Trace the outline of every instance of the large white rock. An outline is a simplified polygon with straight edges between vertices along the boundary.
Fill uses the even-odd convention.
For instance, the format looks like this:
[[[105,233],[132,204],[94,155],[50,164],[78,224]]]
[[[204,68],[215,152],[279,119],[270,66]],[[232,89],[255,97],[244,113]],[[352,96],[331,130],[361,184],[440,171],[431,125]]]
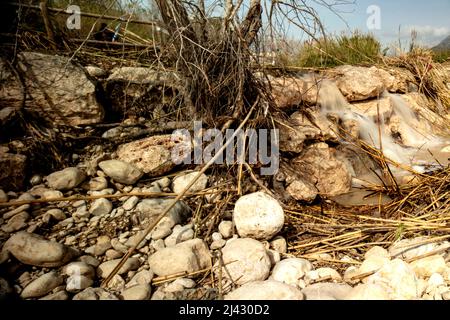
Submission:
[[[301,291],[305,296],[306,300],[344,300],[345,298],[350,292],[352,288],[348,284],[326,283],[318,283],[308,286]]]
[[[10,237],[5,243],[2,250],[8,252],[21,262],[30,265],[44,267],[60,267],[79,255],[78,251],[72,248],[53,241],[49,241],[40,236],[23,231],[21,231]]]
[[[41,276],[27,285],[21,293],[21,297],[25,299],[28,298],[32,298],[41,297],[45,295],[51,291],[55,288],[63,283],[63,278],[58,274],[54,271],[45,274]]]
[[[131,164],[124,161],[116,160],[107,160],[99,163],[99,167],[103,170],[105,174],[116,181],[120,183],[127,184],[133,184],[137,182],[142,176],[143,172],[135,166]]]
[[[50,188],[58,190],[70,190],[76,187],[84,181],[86,177],[86,175],[83,171],[79,169],[74,167],[69,167],[71,168],[66,168],[60,171],[55,172],[47,176],[47,182]]]
[[[174,178],[172,184],[172,189],[174,193],[180,193],[195,179],[199,172],[192,172],[185,174],[181,175]],[[201,174],[200,178],[189,188],[188,192],[197,192],[202,190],[206,188],[208,182],[208,178],[205,174]]]
[[[168,248],[164,248],[151,255],[148,259],[150,268],[157,276],[166,276],[176,274],[182,272],[192,273],[209,267],[211,263],[209,251],[205,242],[200,239],[192,239]]]
[[[387,263],[377,272],[373,275],[367,278],[367,284],[377,284],[383,286],[388,293],[391,299],[395,299],[406,300],[418,298],[418,289],[417,278],[413,269],[405,262],[399,259],[395,259]]]
[[[262,192],[257,192],[241,197],[235,204],[233,214],[233,218],[237,231],[240,236],[262,240],[269,240],[275,236],[279,232],[280,232],[284,224],[284,212],[279,202],[270,196]]]
[[[295,287],[277,281],[271,280],[264,281],[256,281],[247,283],[231,292],[224,297],[225,300],[303,300],[304,297],[300,290]]]
[[[374,98],[382,94],[386,87],[384,80],[380,74],[380,69],[373,67],[370,68],[346,65],[334,68],[334,71],[341,74],[336,83],[342,94],[346,97],[348,101],[359,101],[366,100],[370,98]]]
[[[291,258],[282,260],[276,264],[272,271],[270,278],[277,281],[281,282],[286,283],[293,286],[299,286],[299,282],[305,275],[307,273],[312,270],[312,264],[308,261],[304,259],[298,258]]]
[[[222,276],[227,279],[231,278],[235,283],[242,285],[249,282],[266,280],[269,275],[271,266],[271,260],[263,244],[253,239],[247,238],[242,239],[238,239],[228,242],[222,250],[222,259],[223,261]],[[217,268],[215,273],[219,273],[219,268]]]

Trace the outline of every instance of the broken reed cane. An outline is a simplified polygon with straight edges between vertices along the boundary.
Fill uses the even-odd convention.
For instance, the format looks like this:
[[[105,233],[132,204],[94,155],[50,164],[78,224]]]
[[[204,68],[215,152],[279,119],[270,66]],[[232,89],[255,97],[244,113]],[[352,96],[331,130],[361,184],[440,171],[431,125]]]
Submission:
[[[46,31],[48,40],[50,41],[51,46],[53,50],[57,49],[54,35],[53,31],[48,12],[48,9],[47,4],[48,0],[42,0],[39,5],[41,10],[41,13]]]
[[[175,205],[187,192],[207,169],[216,161],[230,143],[233,142],[236,135],[240,132],[242,128],[249,119],[259,100],[258,98],[257,100],[253,105],[245,118],[241,123],[238,128],[234,133],[219,150],[215,155],[201,170],[195,177],[185,188],[167,207],[148,228],[144,230],[144,232],[138,240],[137,240],[135,245],[129,249],[127,253],[121,260],[104,281],[102,282],[101,287],[106,287],[111,280],[125,263],[138,246],[144,239],[153,229],[166,215]]]

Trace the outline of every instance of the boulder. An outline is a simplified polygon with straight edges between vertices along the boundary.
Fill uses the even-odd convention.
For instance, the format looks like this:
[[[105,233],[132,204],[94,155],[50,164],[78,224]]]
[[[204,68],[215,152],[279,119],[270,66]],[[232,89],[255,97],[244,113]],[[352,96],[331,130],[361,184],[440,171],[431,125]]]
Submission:
[[[318,194],[318,192],[316,188],[311,184],[300,179],[297,179],[288,184],[286,191],[291,197],[298,201],[300,201],[311,202],[315,200]],[[290,180],[289,178],[288,181]]]
[[[181,193],[191,182],[198,174],[199,173],[194,171],[194,172],[189,173],[178,176],[173,179],[172,185],[172,189],[174,193]],[[188,192],[192,192],[192,193],[196,192],[201,191],[206,188],[208,180],[208,177],[204,174],[202,174],[198,180],[189,188]]]
[[[205,242],[199,239],[192,239],[168,248],[163,248],[151,255],[148,259],[150,268],[157,276],[167,276],[176,274],[182,272],[192,273],[209,267],[211,263],[210,260],[209,250]]]
[[[336,81],[336,83],[339,89],[349,102],[360,101],[378,97],[386,90],[386,86],[385,81],[381,75],[380,77],[380,69],[373,67],[363,67],[344,65],[336,68],[332,71],[339,73],[340,75]]]
[[[247,283],[231,292],[224,297],[225,300],[303,300],[304,298],[303,294],[297,288],[277,281],[271,280],[264,281],[256,281]]]
[[[117,110],[124,110],[124,106],[127,107],[127,100],[134,101],[145,98],[149,93],[149,87],[154,87],[160,85],[167,87],[180,87],[178,78],[175,72],[164,72],[144,67],[120,67],[112,70],[111,74],[106,81],[107,82],[106,86],[108,94],[116,97],[115,101],[113,101],[113,107]]]
[[[112,211],[113,207],[112,203],[108,199],[102,198],[94,200],[89,210],[90,213],[95,216],[103,216],[107,215]]]
[[[266,280],[269,275],[271,266],[270,258],[263,244],[262,244],[256,240],[248,238],[240,238],[228,242],[222,250],[223,267],[222,276],[227,279],[231,278],[231,280],[240,285],[254,281],[261,281]],[[219,271],[217,268],[216,275]]]
[[[145,199],[139,202],[136,206],[135,211],[140,222],[142,226],[146,226],[150,224],[172,203],[173,199],[157,198],[151,199]],[[178,224],[182,223],[187,217],[191,209],[182,201],[177,201],[174,207],[172,207],[162,220],[158,223],[154,230],[155,233],[157,229],[162,229],[166,230],[171,228]]]
[[[316,187],[321,195],[332,197],[347,193],[351,188],[351,175],[348,168],[345,163],[337,159],[335,155],[335,150],[331,148],[325,143],[317,143],[309,147],[298,157],[293,159],[291,165],[296,172],[301,172],[303,179]]]
[[[175,167],[174,159],[172,157],[172,153],[173,149],[181,145],[184,145],[185,141],[181,136],[163,135],[153,136],[121,145],[117,148],[117,155],[118,159],[134,165],[145,173],[151,176],[156,176],[161,175],[171,170]]]
[[[38,235],[30,233],[24,231],[20,231],[9,238],[5,243],[2,250],[8,252],[21,262],[28,265],[43,267],[60,267],[79,255],[78,251],[72,248],[53,241],[49,241]]]
[[[263,240],[269,240],[275,236],[279,232],[280,232],[284,224],[284,212],[278,201],[270,196],[262,192],[257,192],[240,197],[235,204],[233,214],[233,218],[238,234],[242,237],[246,237]]]
[[[21,293],[21,297],[25,299],[30,298],[34,298],[41,297],[45,295],[63,283],[63,278],[58,274],[54,271],[45,274],[41,276],[27,285]]]
[[[133,184],[137,182],[142,176],[143,172],[135,166],[125,161],[113,160],[107,160],[99,163],[99,166],[107,176],[111,178],[120,183],[127,184]]]
[[[23,74],[28,96],[32,101],[27,100],[26,107],[39,113],[48,120],[54,123],[74,126],[98,123],[103,120],[104,110],[96,100],[97,89],[95,84],[89,80],[83,68],[71,62],[67,57],[31,52],[23,52],[18,55],[18,65]],[[22,90],[20,84],[11,71],[4,68],[7,64],[1,63],[0,67],[5,85],[0,92],[0,104],[5,104],[16,107],[20,107],[22,103]]]
[[[18,231],[27,227],[27,223],[25,223],[29,220],[30,216],[27,212],[21,212],[11,217],[13,218],[10,218],[7,224],[1,226],[1,230],[7,233],[11,233],[17,231]]]
[[[390,67],[387,70],[379,69],[378,74],[380,76],[388,91],[394,93],[407,93],[411,91],[411,85],[414,85],[416,82],[414,75],[408,70],[404,68]]]
[[[317,103],[318,93],[320,86],[320,80],[315,74],[309,74],[299,78],[290,77],[292,78],[283,77],[270,79],[270,83],[272,87],[272,94],[276,104],[279,108],[283,109],[300,105],[303,102],[310,105],[314,105]]]
[[[55,172],[47,176],[47,181],[48,185],[51,189],[62,190],[70,190],[76,187],[82,183],[86,179],[86,175],[83,171],[79,169],[74,167],[69,167],[71,168],[66,168],[60,171]]]
[[[379,114],[380,123],[383,119],[385,120],[389,119],[393,112],[394,105],[391,97],[385,96],[378,99],[367,100],[367,101],[356,102],[352,104],[352,110],[360,114],[373,119],[377,121]]]

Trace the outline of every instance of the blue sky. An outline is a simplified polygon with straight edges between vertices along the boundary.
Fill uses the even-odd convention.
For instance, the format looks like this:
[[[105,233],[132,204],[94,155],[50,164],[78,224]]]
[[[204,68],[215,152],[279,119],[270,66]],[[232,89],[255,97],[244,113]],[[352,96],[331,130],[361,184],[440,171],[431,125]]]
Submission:
[[[398,43],[399,35],[399,26],[401,26],[400,36],[403,44],[409,42],[412,28],[418,32],[418,42],[424,45],[433,46],[437,44],[443,39],[450,34],[450,0],[428,0],[424,1],[400,0],[355,0],[356,4],[340,7],[342,11],[346,11],[342,15],[349,27],[341,20],[327,9],[319,6],[315,6],[327,30],[332,33],[338,33],[349,30],[356,29],[366,32],[371,31],[381,40],[384,45],[388,45],[394,43]],[[381,26],[380,30],[369,30],[366,23],[369,16],[366,11],[370,5],[377,5],[380,9]]]
[[[364,32],[371,32],[377,36],[384,46],[397,45],[399,41],[399,36],[404,49],[411,39],[411,30],[415,29],[418,33],[417,43],[427,46],[434,46],[450,34],[450,0],[346,0],[355,4],[353,4],[337,7],[343,11],[341,15],[345,22],[325,7],[315,4],[322,1],[329,3],[341,2],[345,0],[305,0],[307,4],[313,6],[317,11],[321,20],[329,33],[337,33],[346,32],[357,29]],[[380,10],[381,25],[379,30],[369,30],[367,27],[367,20],[370,16],[367,12],[367,8],[374,5],[378,6]],[[223,9],[220,5],[224,1],[210,0],[206,0],[207,6],[213,5],[215,10],[213,12],[220,15]],[[289,37],[300,39],[305,39],[304,35],[294,28],[290,28],[288,33]],[[147,4],[153,0],[139,0]],[[244,5],[248,5],[249,0],[244,0]],[[270,0],[263,0],[263,2],[270,3]],[[401,28],[399,34],[399,25]],[[244,8],[243,12],[247,12]]]

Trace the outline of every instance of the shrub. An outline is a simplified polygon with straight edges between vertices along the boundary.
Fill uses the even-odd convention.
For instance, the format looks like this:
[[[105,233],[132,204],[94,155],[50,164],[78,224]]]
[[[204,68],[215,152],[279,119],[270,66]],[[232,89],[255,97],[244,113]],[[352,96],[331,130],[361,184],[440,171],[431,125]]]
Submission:
[[[355,65],[362,64],[372,64],[377,62],[381,55],[381,43],[371,34],[363,34],[359,32],[355,32],[349,36],[345,34],[328,38],[322,38],[317,41],[310,41],[303,43],[297,53],[290,57],[283,56],[281,60],[283,64],[289,64],[298,67],[332,67],[347,64]]]

